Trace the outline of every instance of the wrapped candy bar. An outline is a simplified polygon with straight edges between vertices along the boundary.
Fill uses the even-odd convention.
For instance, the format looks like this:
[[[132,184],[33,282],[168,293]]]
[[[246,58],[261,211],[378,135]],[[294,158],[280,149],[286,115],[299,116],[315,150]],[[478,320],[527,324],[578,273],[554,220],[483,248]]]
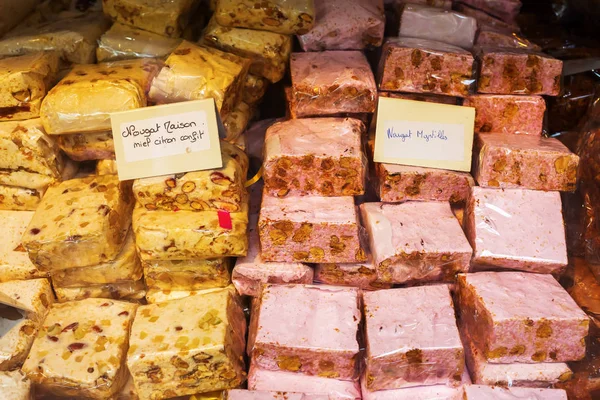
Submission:
[[[8,211],[0,210],[0,219],[3,225],[3,239],[0,245],[0,282],[4,282],[16,280],[24,280],[44,277],[48,275],[40,271],[33,265],[21,243],[21,238],[32,218],[34,213],[26,211]]]
[[[464,368],[464,360],[463,349],[455,319],[453,304],[448,285],[434,285],[419,287],[383,290],[363,293],[363,297],[366,322],[366,388],[373,391],[427,385],[449,384],[456,386],[460,383]]]
[[[260,216],[258,225],[261,245],[261,256],[264,261],[293,262],[349,263],[366,261],[366,255],[360,243],[360,226],[353,198],[349,197],[289,197],[282,199],[264,195],[262,202]]]
[[[480,186],[507,188],[521,188],[537,190],[564,191],[572,191],[576,188],[579,158],[557,139],[526,135],[498,134],[478,134],[475,139],[474,166],[474,177]]]
[[[98,62],[114,61],[126,59],[139,58],[163,58],[168,56],[180,43],[179,39],[170,38],[126,25],[117,22],[100,38],[96,52]]]
[[[41,201],[44,191],[38,191],[38,190],[12,186],[0,185],[0,210],[15,210],[32,211],[36,210]]]
[[[165,65],[152,83],[149,94],[150,99],[156,103],[169,103],[210,98],[214,99],[222,118],[232,111],[237,103],[240,92],[245,80],[251,61],[241,57],[215,49],[207,47],[197,46],[184,40],[167,59]]]
[[[328,51],[316,53],[292,53],[290,65],[292,84],[292,95],[298,117],[330,115],[341,113],[374,113],[377,96],[377,90],[372,71],[364,54],[358,51]]]
[[[464,49],[444,43],[429,40],[412,38],[390,38],[385,42],[379,66],[379,86],[381,90],[410,92],[415,93],[430,93],[461,97],[466,97],[475,81],[473,77],[473,56]]]
[[[377,163],[375,167],[378,180],[377,189],[379,197],[382,202],[390,203],[416,200],[423,201],[448,201],[452,204],[464,204],[470,193],[471,188],[475,182],[469,173],[413,166],[392,164]]]
[[[513,23],[521,8],[521,0],[460,0],[464,3],[477,9],[479,9],[508,23]]]
[[[115,157],[115,152],[112,131],[80,133],[63,135],[57,136],[57,142],[61,149],[72,159],[78,161],[112,159]]]
[[[54,305],[49,312],[35,340],[30,353],[22,369],[34,383],[45,391],[58,396],[98,399],[105,399],[117,393],[125,383],[128,375],[124,364],[130,329],[137,306],[134,304],[103,299],[88,299],[80,301]]]
[[[588,333],[589,319],[568,294],[551,275],[526,273],[516,272],[482,272],[459,275],[458,280],[459,305],[463,327],[469,334],[473,344],[481,351],[488,362],[499,363],[565,362],[579,360],[585,356],[585,339]]]
[[[33,390],[31,387],[31,383],[27,377],[20,371],[16,370],[17,371],[5,372],[0,372],[0,391],[3,395],[5,400],[29,400],[33,399]]]
[[[267,399],[279,400],[283,399],[290,400],[328,400],[332,398],[328,395],[324,394],[292,393],[286,393],[270,391],[258,391],[235,389],[227,392],[226,400],[269,400]]]
[[[166,290],[187,290],[191,291],[207,289],[215,287],[225,287],[230,284],[229,260],[225,258],[205,260],[158,261],[149,261],[144,263],[144,275],[147,286],[151,289]]]
[[[159,0],[148,0],[141,2],[134,0],[103,0],[103,11],[114,20],[121,23],[133,26],[137,28],[164,36],[175,38],[179,38],[189,22],[189,16],[194,12],[195,1],[191,0],[170,0],[166,2]]]
[[[269,81],[264,78],[248,73],[243,85],[242,92],[242,96],[241,101],[249,105],[253,105],[257,103],[262,99],[265,94],[268,87]]]
[[[163,290],[152,288],[148,288],[146,295],[146,300],[148,304],[156,304],[168,302],[188,297],[193,296],[216,292],[222,290],[222,287],[218,287],[214,288],[198,290]],[[234,287],[230,285],[231,290],[235,291]]]
[[[419,38],[441,42],[467,49],[472,49],[477,31],[477,23],[476,19],[459,13],[438,8],[411,4],[404,5],[401,17],[399,36],[404,37],[408,37]]]
[[[151,399],[166,398],[238,387],[245,379],[243,355],[245,348],[246,322],[239,298],[232,289],[222,289],[211,293],[193,296],[157,305],[153,304],[140,307],[133,325],[127,359],[127,365],[132,375],[137,392],[141,399]]]
[[[220,26],[213,17],[209,23],[203,34],[203,44],[250,59],[252,62],[250,66],[250,73],[263,77],[274,83],[280,81],[285,74],[286,66],[290,56],[292,44],[291,38],[288,36],[272,32],[226,27]]]
[[[249,338],[248,351],[256,367],[274,371],[289,371],[308,375],[347,380],[358,379],[358,366],[356,360],[359,350],[357,335],[360,318],[358,289],[354,288],[302,285],[269,285],[264,287],[259,298],[252,308],[252,317]],[[288,324],[279,323],[283,318]]]
[[[92,298],[101,298],[136,302],[144,299],[146,292],[146,287],[143,281],[125,281],[114,283],[76,287],[62,287],[54,286],[55,291],[58,301],[62,303],[72,301],[82,300]]]
[[[219,0],[215,10],[215,19],[221,26],[247,28],[259,30],[263,30],[275,32],[283,34],[297,34],[301,35],[306,33],[312,29],[315,17],[315,12],[313,0],[274,0],[267,3],[258,3],[253,0]]]
[[[242,101],[240,101],[233,110],[223,121],[223,123],[225,130],[225,140],[231,143],[235,143],[246,129],[249,123],[250,119],[252,119],[255,109],[249,105]]]
[[[546,95],[555,96],[559,94],[561,83],[561,78],[563,62],[545,54],[528,50],[497,47],[481,47],[476,51],[480,69],[477,89],[479,93],[533,95]]]
[[[565,391],[561,389],[548,389],[532,388],[510,387],[506,388],[497,386],[469,385],[465,385],[461,390],[460,398],[467,400],[492,400],[496,399],[509,400],[525,399],[536,400],[567,400],[567,396]]]
[[[496,95],[474,95],[465,99],[462,106],[474,107],[476,110],[475,127],[475,132],[485,132],[541,135],[546,107],[545,100],[540,96]]]
[[[468,272],[472,250],[448,202],[409,202],[401,204],[365,203],[360,206],[365,227],[369,233],[370,245],[379,280],[386,283],[407,283],[437,281],[441,280],[448,281],[453,279],[456,272]]]
[[[361,263],[346,263],[324,264],[317,264],[315,267],[314,278],[315,282],[323,283],[336,286],[347,286],[356,287],[365,290],[374,290],[391,288],[392,284],[378,281],[377,270],[373,264],[369,254],[367,262]]]
[[[43,98],[54,83],[58,71],[59,57],[54,53],[46,52],[7,58],[0,61],[0,120],[21,120],[39,117],[40,106]]]
[[[23,237],[23,245],[27,250],[32,261],[38,268],[45,271],[96,265],[114,259],[121,250],[130,224],[133,199],[129,182],[119,182],[115,175],[104,175],[70,180],[49,188]]]
[[[363,194],[366,171],[366,158],[362,152],[361,137],[365,129],[363,123],[356,119],[328,118],[312,118],[308,119],[294,119],[277,123],[268,128],[265,136],[264,165],[264,179],[267,193],[279,197],[294,195],[349,196]]]
[[[561,199],[559,193],[514,189],[499,190],[488,188],[474,187],[467,206],[466,215],[467,223],[466,232],[474,251],[472,263],[475,270],[488,268],[521,270],[529,272],[546,273],[560,272],[568,262],[564,228],[561,207]]]
[[[360,50],[372,47],[380,47],[383,40],[385,20],[382,0],[371,1],[367,0],[315,0],[316,20],[314,27],[307,33],[297,36],[304,51],[343,50]]]
[[[535,51],[541,51],[541,47],[533,43],[514,32],[509,33],[507,32],[499,32],[492,30],[481,30],[477,36],[475,43],[476,46],[490,46],[523,49],[527,49]]]
[[[99,175],[115,175],[118,173],[117,169],[117,165],[115,160],[111,160],[104,159],[97,161],[96,170],[96,174]]]

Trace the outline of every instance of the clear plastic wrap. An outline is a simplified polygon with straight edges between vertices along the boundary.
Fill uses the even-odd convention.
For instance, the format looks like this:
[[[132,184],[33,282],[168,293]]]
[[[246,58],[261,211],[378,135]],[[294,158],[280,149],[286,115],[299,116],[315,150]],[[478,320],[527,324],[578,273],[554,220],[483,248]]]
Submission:
[[[313,116],[322,116],[343,113],[371,113],[375,111],[377,96],[377,89],[374,77],[365,55],[358,51],[328,51],[315,53],[292,53],[290,65],[292,84],[292,96],[298,117]]]
[[[45,277],[47,274],[38,270],[31,262],[27,253],[21,243],[21,238],[32,218],[34,213],[26,211],[10,211],[0,210],[0,219],[3,225],[3,239],[0,243],[0,282],[4,282],[16,280],[24,280]]]
[[[370,48],[380,47],[383,40],[385,21],[383,0],[315,0],[316,20],[314,27],[307,33],[297,36],[304,51],[343,50],[359,50]]]
[[[458,298],[462,328],[468,332],[473,343],[490,363],[513,363],[558,362],[575,361],[584,357],[589,325],[589,318],[555,279],[551,274],[534,274],[514,271],[516,272],[483,272],[458,275]]]
[[[347,286],[356,287],[365,290],[372,290],[387,289],[392,287],[392,283],[383,283],[378,280],[377,270],[372,261],[372,258],[369,254],[367,261],[363,263],[353,263],[319,264],[315,265],[314,278],[315,283],[323,283],[328,285],[341,286]]]
[[[574,130],[578,127],[594,100],[598,89],[599,77],[594,74],[577,74],[564,77],[563,87],[560,96],[548,99],[548,130],[552,133]]]
[[[0,210],[29,211],[35,211],[39,205],[44,194],[44,191],[39,191],[35,189],[31,189],[19,187],[0,185]]]
[[[144,278],[149,289],[169,291],[194,291],[227,286],[231,283],[231,278],[229,270],[230,266],[230,261],[226,258],[203,260],[160,261],[149,261],[144,263]]]
[[[248,156],[245,151],[240,148],[236,145],[223,140],[221,140],[220,145],[222,154],[226,154],[234,159],[238,162],[242,169],[242,173],[245,178],[248,173],[250,160]]]
[[[365,129],[364,124],[357,119],[327,118],[308,118],[306,119],[294,119],[274,124],[268,128],[265,136],[263,174],[267,193],[278,197],[312,195],[318,195],[330,197],[360,195],[364,193],[367,170],[367,160],[362,151],[361,139]]]
[[[527,134],[540,136],[542,134],[546,104],[544,99],[540,96],[504,95],[474,95],[466,98],[463,103],[463,106],[474,107],[476,112],[475,123],[475,132],[486,132],[516,134]]]
[[[468,271],[472,254],[472,249],[448,203],[438,202],[408,202],[400,204],[364,203],[360,206],[365,227],[369,234],[370,246],[379,281],[386,283],[418,283],[437,281],[453,281],[456,273]]]
[[[500,19],[509,24],[514,24],[516,16],[518,15],[522,5],[520,0],[460,0],[464,3],[470,6],[485,12]]]
[[[246,375],[243,356],[245,351],[246,321],[239,297],[232,288],[226,288],[210,293],[193,296],[161,304],[152,304],[140,307],[132,329],[127,365],[131,373],[139,396],[144,399],[168,398],[237,387],[245,381]]]
[[[492,46],[512,48],[525,49],[536,51],[541,51],[541,47],[519,35],[520,34],[514,32],[510,33],[499,32],[492,30],[480,30],[475,42],[475,46]]]
[[[285,34],[305,34],[313,28],[315,16],[315,9],[313,0],[272,0],[268,2],[257,2],[257,0],[219,0],[216,5],[215,16],[216,20],[220,25],[270,31]]]
[[[476,135],[475,139],[473,161],[473,176],[480,186],[499,188],[519,188],[537,190],[560,191],[575,191],[577,182],[579,158],[557,139],[529,135],[495,134],[482,133]]]
[[[103,132],[97,132],[79,133],[63,135],[58,135],[56,138],[59,146],[72,160],[80,161],[110,159],[114,159],[115,155],[114,144],[112,132],[111,130]]]
[[[509,35],[513,33],[518,33],[520,30],[519,26],[515,23],[508,23],[497,18],[485,12],[462,3],[459,2],[454,4],[454,8],[459,12],[465,15],[475,18],[481,31],[489,31],[503,33]]]
[[[366,254],[360,243],[361,228],[353,197],[318,197],[314,196],[300,197],[287,197],[282,199],[270,196],[263,196],[258,226],[259,230],[261,246],[261,256],[264,261],[287,262],[331,263],[352,263],[366,261]]]
[[[180,37],[188,24],[197,2],[193,0],[102,0],[104,12],[114,20],[121,23],[133,26],[137,28],[164,36],[175,38]]]
[[[267,90],[269,83],[267,79],[248,73],[242,88],[241,101],[251,106],[261,101]]]
[[[475,82],[473,74],[474,59],[472,55],[464,49],[444,43],[424,39],[406,38],[391,38],[386,40],[383,49],[378,71],[379,81],[379,89],[387,91],[396,91],[416,93],[430,93],[461,97],[467,96]]]
[[[494,269],[508,269],[539,273],[558,273],[568,264],[567,252],[560,197],[559,193],[516,189],[499,190],[492,188],[474,187],[467,205],[466,216],[466,232],[474,251],[472,262],[472,270]]]
[[[240,138],[246,129],[256,110],[254,107],[249,105],[242,101],[240,101],[232,111],[223,121],[223,123],[225,130],[225,140],[231,143],[236,143]]]
[[[146,287],[143,280],[137,281],[122,281],[117,283],[113,283],[75,287],[59,287],[55,285],[54,288],[58,301],[62,303],[93,298],[101,298],[137,302],[143,300],[146,295]]]
[[[115,175],[94,176],[70,180],[49,188],[23,237],[22,242],[34,264],[43,271],[92,266],[114,259],[121,250],[129,228],[134,200],[129,182],[119,182]]]
[[[117,175],[118,173],[117,168],[117,164],[115,160],[111,160],[104,159],[97,161],[96,168],[96,174],[99,175]]]
[[[0,391],[3,395],[5,400],[33,400],[33,389],[30,381],[21,371],[15,370],[17,371],[4,372],[0,372]]]
[[[147,102],[146,93],[153,78],[158,72],[161,64],[157,60],[143,59],[119,61],[94,65],[83,65],[75,66],[48,94],[42,104],[40,115],[46,132],[51,135],[60,134],[111,131],[110,113],[130,110],[146,106]]]
[[[179,44],[181,40],[167,37],[132,27],[117,22],[100,38],[96,52],[98,62],[116,61],[119,60],[137,58],[166,58]]]
[[[125,383],[128,376],[124,361],[126,354],[130,329],[136,311],[137,305],[125,302],[112,301],[103,299],[89,299],[80,301],[54,305],[45,320],[35,340],[30,353],[22,369],[35,384],[45,391],[54,395],[75,398],[105,399],[117,393]]]
[[[40,0],[4,0],[0,6],[0,37],[7,33],[29,15],[35,8]]]
[[[526,388],[522,387],[504,388],[499,386],[465,385],[461,389],[458,397],[464,400],[491,400],[495,399],[510,400],[526,399],[533,400],[567,400],[567,396],[566,391],[559,389]]]
[[[212,48],[200,46],[184,41],[177,48],[167,59],[165,65],[152,83],[149,93],[150,99],[156,103],[168,103],[213,98],[222,118],[226,117],[234,108],[238,101],[251,61],[241,57]]]
[[[244,135],[247,147],[246,151],[250,159],[255,160],[255,162],[260,161],[262,163],[264,152],[264,143],[267,129],[276,122],[283,122],[282,118],[278,119],[267,119],[258,121],[251,123]]]
[[[459,386],[464,368],[463,348],[456,323],[452,299],[447,285],[428,286],[367,292],[363,294],[365,321],[366,351],[366,367],[365,372],[366,388],[372,391],[410,387],[414,386],[446,384]]]

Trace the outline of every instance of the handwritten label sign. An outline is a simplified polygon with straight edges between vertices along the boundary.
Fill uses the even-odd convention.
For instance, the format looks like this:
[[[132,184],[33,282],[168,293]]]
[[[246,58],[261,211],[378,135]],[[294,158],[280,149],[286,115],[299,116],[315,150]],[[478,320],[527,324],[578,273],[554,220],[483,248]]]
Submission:
[[[377,162],[419,166],[462,171],[470,171],[471,165],[475,111],[472,107],[465,107],[426,102],[380,97],[377,114],[374,161]]]
[[[207,99],[138,109],[125,112],[111,114],[111,119],[119,179],[125,180],[214,168],[220,168],[222,165],[216,108],[212,99]]]

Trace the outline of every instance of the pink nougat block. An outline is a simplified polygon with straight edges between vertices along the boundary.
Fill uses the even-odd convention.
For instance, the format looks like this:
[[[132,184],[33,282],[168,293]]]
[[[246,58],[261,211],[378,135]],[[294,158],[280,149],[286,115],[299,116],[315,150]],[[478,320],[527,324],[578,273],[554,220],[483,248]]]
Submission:
[[[248,374],[248,388],[251,390],[304,393],[328,395],[330,400],[356,400],[361,399],[361,393],[358,381],[350,381],[327,378],[315,376],[309,376],[291,372],[277,371],[270,371],[259,368],[252,364]]]
[[[499,32],[497,28],[491,26],[483,26],[480,30],[475,42],[475,46],[492,46],[512,48],[533,50],[534,51],[541,51],[541,47],[534,43],[526,39],[516,32],[510,32],[502,31],[501,27]]]
[[[386,39],[379,65],[379,89],[387,91],[394,91],[418,93],[430,93],[461,97],[466,97],[471,87],[475,81],[473,77],[473,67],[474,59],[471,53],[459,47],[444,43],[429,40],[403,37]]]
[[[561,389],[549,389],[529,388],[513,387],[505,388],[497,386],[469,385],[465,385],[461,391],[461,395],[456,399],[469,400],[517,400],[521,399],[534,400],[567,400],[567,395],[565,391]]]
[[[296,393],[272,391],[259,391],[249,390],[236,389],[227,391],[226,399],[229,400],[331,400],[331,397],[327,394]]]
[[[363,296],[366,327],[366,368],[365,372],[366,388],[372,391],[403,388],[413,386],[447,384],[456,385],[460,383],[464,368],[464,358],[463,349],[456,323],[452,299],[447,285],[432,285],[427,286],[366,292]]]
[[[392,288],[392,283],[383,283],[378,280],[377,269],[373,263],[370,255],[365,263],[353,263],[317,264],[315,267],[314,278],[315,282],[333,285],[357,287],[366,290],[374,290]]]
[[[294,53],[291,55],[290,68],[292,83],[292,95],[295,105],[295,109],[298,117],[331,115],[341,113],[374,113],[377,97],[377,90],[374,77],[369,64],[364,54],[359,51],[326,51],[324,52]]]
[[[367,259],[366,254],[360,243],[360,226],[353,197],[287,197],[282,199],[265,195],[263,197],[258,226],[260,238],[262,259],[266,261],[324,263],[348,263],[363,262]]]
[[[566,240],[562,214],[560,193],[514,189],[499,190],[488,188],[474,187],[466,209],[466,228],[467,236],[474,250],[474,254],[472,262],[474,270],[492,269],[510,269],[541,273],[557,273],[568,264]]]
[[[573,153],[557,139],[527,135],[497,134],[477,134],[475,140],[473,175],[480,186],[489,187],[512,188],[519,188],[550,191],[574,191],[576,187],[579,162],[579,157]]]
[[[269,194],[279,197],[290,195],[351,196],[364,194],[367,161],[361,149],[361,137],[365,130],[364,124],[357,119],[345,118],[308,118],[306,119],[294,119],[276,123],[267,129],[265,140],[264,161],[263,167],[266,189]]]
[[[545,54],[528,50],[512,49],[501,47],[481,47],[477,53],[480,69],[478,83],[478,93],[500,94],[543,95],[557,96],[560,91],[563,62]]]
[[[540,96],[496,95],[474,95],[465,99],[462,106],[474,107],[476,110],[475,127],[475,132],[493,132],[515,134],[520,134],[541,135],[546,107],[545,100]]]
[[[457,272],[468,272],[472,249],[467,240],[458,221],[452,212],[450,204],[445,202],[409,202],[400,204],[365,203],[360,206],[365,226],[369,234],[370,246],[380,282],[397,283],[408,283],[453,280]]]
[[[387,203],[403,202],[411,200],[426,201],[448,201],[454,205],[464,204],[470,193],[471,188],[475,182],[469,173],[404,165],[377,163],[375,168],[378,180],[377,187],[380,200]]]
[[[252,321],[249,336],[249,354],[257,367],[273,371],[288,371],[308,375],[339,379],[358,379],[357,357],[359,353],[357,334],[361,316],[359,308],[359,289],[328,286],[296,285],[266,285],[259,298],[253,305]]]
[[[585,356],[585,339],[588,333],[589,319],[570,296],[550,274],[537,274],[518,272],[480,272],[459,275],[458,280],[459,307],[461,311],[461,324],[469,334],[475,346],[482,351],[488,361],[494,363],[523,363],[562,362],[580,360]]]

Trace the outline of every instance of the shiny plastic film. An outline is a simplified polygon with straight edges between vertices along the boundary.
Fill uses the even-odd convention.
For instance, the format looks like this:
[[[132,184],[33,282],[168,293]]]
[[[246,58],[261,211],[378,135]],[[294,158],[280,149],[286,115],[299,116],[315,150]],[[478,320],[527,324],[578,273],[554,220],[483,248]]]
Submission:
[[[231,282],[231,277],[229,272],[230,262],[227,258],[218,258],[220,259],[200,260],[151,261],[143,263],[145,281],[149,289],[169,291],[195,291],[228,286]]]
[[[69,134],[55,136],[60,148],[72,159],[78,161],[110,159],[114,159],[115,155],[113,136],[111,131],[93,132]]]
[[[321,283],[336,286],[345,286],[356,287],[365,290],[371,290],[388,289],[392,287],[392,283],[384,283],[379,281],[377,270],[372,261],[372,258],[369,254],[367,261],[362,263],[346,263],[316,264],[314,274],[314,283]]]
[[[143,300],[146,295],[146,286],[142,280],[136,281],[123,281],[116,283],[99,284],[77,287],[59,287],[55,285],[54,288],[58,301],[62,303],[93,298],[100,298],[136,302]]]
[[[521,8],[521,0],[462,0],[462,2],[466,4],[489,14],[502,20],[507,23],[515,23],[515,19]]]
[[[464,3],[454,3],[454,9],[463,14],[472,17],[476,19],[481,32],[485,31],[489,31],[501,33],[509,35],[520,32],[519,26],[513,22],[508,23],[481,10],[473,7]]]
[[[244,102],[240,101],[233,110],[223,121],[223,124],[225,128],[225,140],[231,143],[236,143],[242,136],[248,126],[256,111],[255,107]]]
[[[30,380],[21,371],[15,370],[17,371],[6,371],[0,372],[0,391],[7,400],[30,400],[34,398],[33,394],[34,392]]]
[[[242,90],[241,101],[251,106],[258,103],[262,99],[266,92],[269,84],[269,81],[259,76],[248,73],[243,85]]]
[[[43,190],[30,189],[26,188],[12,186],[0,185],[0,210],[29,211],[35,211],[39,205],[44,194]]]
[[[116,161],[114,160],[106,159],[102,159],[97,162],[96,167],[96,175],[115,175],[118,173]]]
[[[513,48],[524,49],[535,51],[541,51],[541,47],[534,43],[526,39],[516,32],[498,32],[491,29],[489,30],[483,30],[483,27],[477,36],[475,43],[476,46],[489,46]]]
[[[593,75],[583,74],[575,74],[563,78],[563,84],[561,92],[559,96],[548,99],[548,130],[553,133],[576,130],[581,122],[584,122],[587,113],[596,98],[598,78]]]

